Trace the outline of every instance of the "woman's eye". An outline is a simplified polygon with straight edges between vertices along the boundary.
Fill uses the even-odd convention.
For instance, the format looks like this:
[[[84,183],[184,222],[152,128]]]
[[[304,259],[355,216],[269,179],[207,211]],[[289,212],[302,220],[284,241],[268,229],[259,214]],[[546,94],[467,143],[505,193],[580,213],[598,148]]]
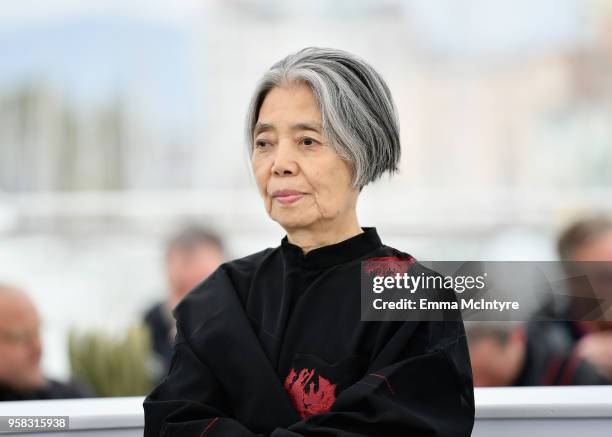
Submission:
[[[316,144],[317,142],[316,140],[309,138],[305,138],[301,141],[304,145],[309,146],[311,146]]]
[[[263,140],[256,140],[255,143],[255,147],[258,148],[263,148],[268,145],[267,141]]]

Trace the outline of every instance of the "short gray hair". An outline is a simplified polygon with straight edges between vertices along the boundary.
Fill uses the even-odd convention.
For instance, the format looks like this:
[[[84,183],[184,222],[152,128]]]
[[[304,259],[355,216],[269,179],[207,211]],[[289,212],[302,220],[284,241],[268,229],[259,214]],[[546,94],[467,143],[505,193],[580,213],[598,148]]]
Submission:
[[[219,250],[219,252],[223,253],[224,247],[222,238],[212,230],[203,226],[196,224],[190,223],[176,231],[168,240],[166,244],[166,257],[172,252],[186,252],[188,253],[202,246],[210,246]]]
[[[557,244],[558,253],[561,260],[571,260],[575,255],[576,250],[583,246],[596,241],[610,232],[612,232],[612,219],[603,214],[599,214],[583,218],[575,222],[565,229],[559,237]]]
[[[399,123],[396,110],[389,90],[383,79],[369,64],[355,56],[344,51],[326,48],[308,47],[286,57],[272,66],[265,74],[258,84],[247,112],[246,132],[249,156],[253,153],[253,136],[260,109],[267,94],[273,88],[284,84],[303,83],[310,87],[318,103],[322,118],[322,127],[325,135],[341,158],[350,163],[353,169],[353,186],[360,188],[376,180],[386,172],[397,173],[401,150],[399,135]]]

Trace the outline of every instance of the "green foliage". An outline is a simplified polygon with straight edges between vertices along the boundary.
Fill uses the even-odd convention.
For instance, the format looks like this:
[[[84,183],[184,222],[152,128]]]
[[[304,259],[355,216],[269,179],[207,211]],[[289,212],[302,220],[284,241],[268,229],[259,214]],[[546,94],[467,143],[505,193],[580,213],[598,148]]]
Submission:
[[[69,356],[73,376],[89,384],[98,396],[108,397],[113,396],[133,396],[146,395],[153,389],[155,382],[153,369],[155,362],[152,350],[149,330],[143,325],[138,325],[129,328],[121,338],[112,338],[101,332],[93,332],[78,334],[74,329],[69,332]]]

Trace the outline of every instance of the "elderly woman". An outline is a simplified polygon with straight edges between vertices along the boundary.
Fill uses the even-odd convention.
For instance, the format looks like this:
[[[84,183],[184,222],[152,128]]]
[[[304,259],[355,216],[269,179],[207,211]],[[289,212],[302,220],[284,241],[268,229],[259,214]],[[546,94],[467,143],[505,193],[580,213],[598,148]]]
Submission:
[[[360,320],[360,262],[374,258],[411,259],[414,268],[427,271],[409,255],[382,244],[375,227],[361,227],[355,209],[361,188],[388,172],[396,172],[400,155],[399,127],[389,88],[370,65],[350,54],[339,50],[307,48],[276,63],[264,76],[254,94],[247,118],[248,148],[255,178],[268,215],[287,232],[280,245],[224,264],[185,297],[175,310],[177,334],[171,368],[165,379],[145,400],[145,436],[285,436],[470,436],[474,419],[472,377],[462,321],[430,322],[364,322]]]

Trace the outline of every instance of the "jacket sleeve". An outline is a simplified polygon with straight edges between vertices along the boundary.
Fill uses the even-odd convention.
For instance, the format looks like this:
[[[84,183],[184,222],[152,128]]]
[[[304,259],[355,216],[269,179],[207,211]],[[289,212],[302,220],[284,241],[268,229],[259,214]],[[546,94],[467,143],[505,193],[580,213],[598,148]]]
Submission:
[[[215,377],[204,363],[199,359],[177,324],[177,334],[171,366],[166,377],[145,400],[143,405],[145,418],[144,437],[197,437],[213,435],[220,435],[240,437],[263,437],[263,435],[253,433],[236,420],[229,417],[228,401],[222,388]]]
[[[472,380],[469,358],[462,322],[421,322],[414,333],[409,323],[404,323],[389,343],[389,347],[380,354],[382,360],[375,360],[374,365],[361,380],[341,392],[329,412],[312,416],[285,429],[276,429],[270,436],[275,437],[322,436],[354,437],[365,436],[405,437],[434,436],[446,436],[466,437],[471,435],[474,419],[474,404]],[[450,329],[458,332],[457,336],[444,339],[422,353],[402,359],[402,355],[410,355],[407,350],[397,346],[403,342],[406,348],[406,338],[414,338],[411,334],[429,337],[438,331]]]

